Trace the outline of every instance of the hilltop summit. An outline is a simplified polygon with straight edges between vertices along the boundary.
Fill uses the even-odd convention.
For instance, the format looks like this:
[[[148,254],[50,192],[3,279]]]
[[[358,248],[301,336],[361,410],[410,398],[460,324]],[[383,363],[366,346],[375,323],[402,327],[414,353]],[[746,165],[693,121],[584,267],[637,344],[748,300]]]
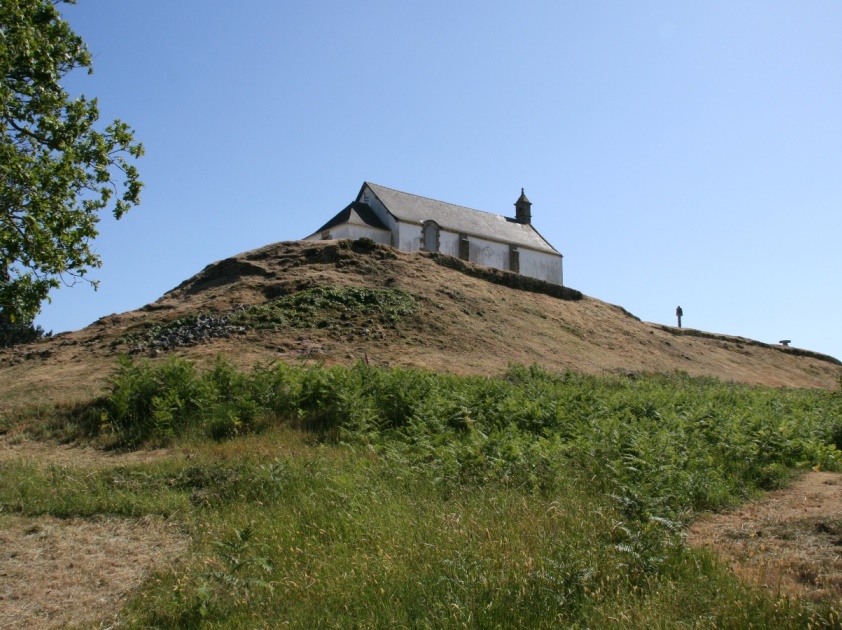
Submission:
[[[353,241],[281,242],[213,263],[154,302],[138,310],[104,317],[82,330],[0,351],[0,377],[4,384],[0,406],[33,399],[67,400],[84,398],[100,390],[120,353],[158,361],[171,353],[205,364],[221,353],[243,366],[270,361],[315,361],[350,364],[366,356],[378,365],[418,367],[461,374],[495,375],[503,373],[509,363],[538,364],[552,371],[607,372],[684,372],[739,382],[772,386],[836,388],[842,372],[841,362],[829,356],[737,337],[643,322],[623,309],[569,289],[500,270],[492,270],[437,253],[405,252],[364,239]]]

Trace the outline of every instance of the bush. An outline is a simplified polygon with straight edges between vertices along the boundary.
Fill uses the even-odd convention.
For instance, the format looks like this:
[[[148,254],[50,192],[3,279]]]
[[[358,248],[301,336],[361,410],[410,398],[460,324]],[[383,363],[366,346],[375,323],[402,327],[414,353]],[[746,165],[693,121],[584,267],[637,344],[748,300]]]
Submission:
[[[35,326],[31,323],[21,324],[11,323],[6,316],[0,313],[0,348],[6,348],[21,344],[31,343],[45,336],[45,333],[41,326]],[[46,335],[51,336],[52,332]]]
[[[183,433],[205,405],[210,394],[205,383],[197,377],[193,364],[173,356],[162,365],[154,367],[147,362],[136,364],[124,356],[119,359],[117,373],[111,380],[104,417],[113,432],[118,435],[122,444],[134,446],[151,441],[164,443]]]
[[[794,466],[838,467],[842,398],[834,393],[750,387],[690,377],[685,374],[599,377],[548,373],[537,367],[512,366],[503,378],[458,377],[410,369],[379,369],[360,362],[352,367],[259,366],[250,372],[239,371],[222,358],[208,371],[197,372],[192,363],[174,358],[157,366],[122,359],[101,413],[121,444],[165,443],[195,427],[211,439],[222,440],[262,430],[274,422],[291,422],[329,441],[363,445],[378,450],[385,459],[405,462],[442,483],[507,482],[548,496],[573,472],[613,498],[629,518],[644,521],[652,517],[683,521],[692,510],[707,509],[783,483]]]

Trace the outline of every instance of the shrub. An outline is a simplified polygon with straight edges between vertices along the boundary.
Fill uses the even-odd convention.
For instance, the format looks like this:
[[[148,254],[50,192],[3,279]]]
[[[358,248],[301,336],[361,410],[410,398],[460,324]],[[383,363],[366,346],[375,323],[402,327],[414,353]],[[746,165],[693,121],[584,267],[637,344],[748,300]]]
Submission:
[[[197,377],[193,363],[172,356],[164,364],[154,367],[147,362],[137,364],[125,357],[119,358],[117,373],[112,377],[103,415],[112,431],[119,436],[124,445],[137,445],[148,441],[167,442],[174,436],[182,434],[207,400],[209,393],[205,383]]]
[[[683,520],[691,511],[716,507],[759,488],[776,488],[796,466],[838,467],[842,399],[834,393],[767,389],[691,378],[685,374],[594,377],[574,374],[550,374],[537,367],[512,366],[503,378],[458,377],[410,369],[383,369],[359,363],[351,367],[258,366],[250,372],[239,371],[222,358],[208,371],[197,372],[192,363],[174,358],[157,366],[121,359],[102,413],[121,443],[167,442],[196,426],[211,439],[220,440],[259,431],[273,422],[287,421],[318,434],[322,440],[362,445],[378,450],[384,458],[408,463],[427,476],[461,483],[514,482],[541,494],[550,492],[573,471],[613,498],[629,518]]]
[[[13,323],[0,311],[0,348],[6,348],[21,344],[31,343],[45,336],[44,330],[40,325],[36,326],[31,323]],[[51,336],[52,332],[46,335]]]

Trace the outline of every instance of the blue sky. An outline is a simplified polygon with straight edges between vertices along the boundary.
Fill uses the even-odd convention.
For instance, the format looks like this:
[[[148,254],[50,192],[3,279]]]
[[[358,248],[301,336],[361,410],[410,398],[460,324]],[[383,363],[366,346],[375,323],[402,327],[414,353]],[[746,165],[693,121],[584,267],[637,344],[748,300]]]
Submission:
[[[618,304],[647,321],[672,324],[680,303],[687,327],[776,343],[779,339],[842,358],[840,270],[842,262],[842,7],[838,1],[586,2],[409,1],[219,2],[212,0],[80,0],[62,11],[94,55],[94,75],[74,74],[65,82],[71,91],[99,97],[102,121],[120,118],[131,124],[148,152],[138,163],[145,185],[142,204],[118,222],[106,215],[95,247],[103,259],[98,292],[81,285],[55,292],[36,322],[56,332],[81,328],[102,316],[144,306],[212,262],[268,243],[305,237],[353,199],[363,181],[487,211],[510,214],[522,186],[533,203],[533,223],[565,256],[565,284],[596,298]]]

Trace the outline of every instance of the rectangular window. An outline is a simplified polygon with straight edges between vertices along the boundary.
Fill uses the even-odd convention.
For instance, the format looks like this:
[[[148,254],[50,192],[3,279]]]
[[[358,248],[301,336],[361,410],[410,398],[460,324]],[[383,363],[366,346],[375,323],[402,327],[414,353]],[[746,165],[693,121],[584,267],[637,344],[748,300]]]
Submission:
[[[520,273],[519,254],[519,249],[515,246],[510,246],[509,261],[509,268],[512,272],[516,273]]]
[[[470,242],[466,234],[459,234],[459,258],[466,261],[470,260]]]
[[[331,238],[330,232],[328,231],[324,231],[326,232],[322,232],[321,236],[321,240],[330,240]]]

